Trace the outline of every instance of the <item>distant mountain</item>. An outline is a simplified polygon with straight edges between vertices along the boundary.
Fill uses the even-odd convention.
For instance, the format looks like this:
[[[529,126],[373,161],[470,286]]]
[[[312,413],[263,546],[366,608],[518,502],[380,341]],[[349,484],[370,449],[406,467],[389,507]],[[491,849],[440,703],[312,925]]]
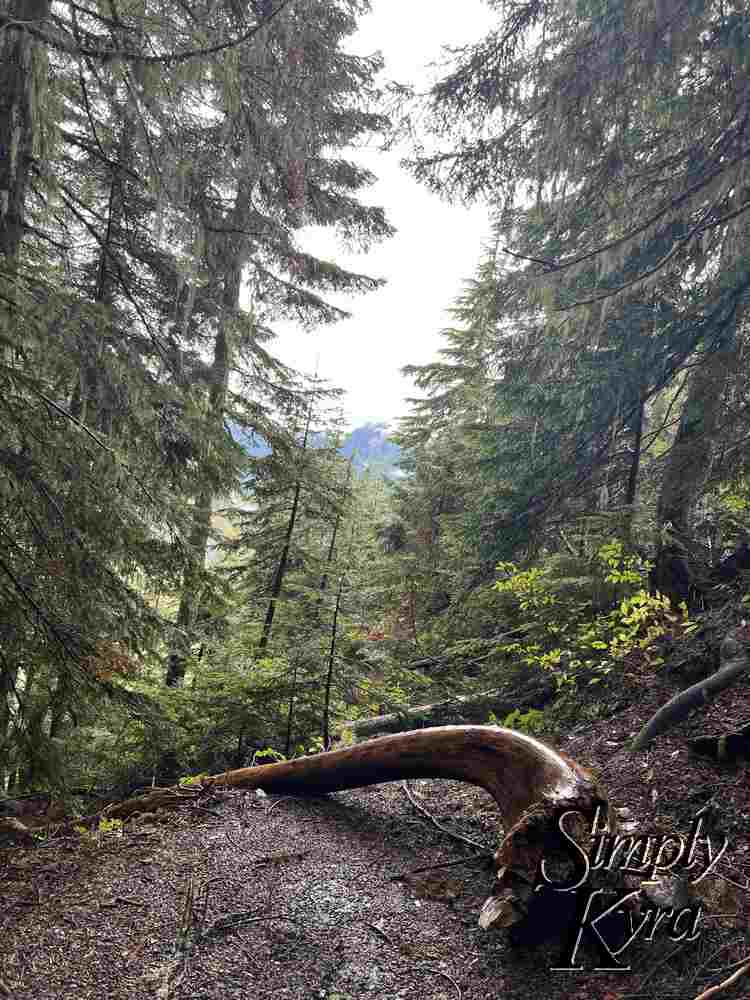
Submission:
[[[271,453],[271,449],[263,438],[247,432],[236,424],[229,421],[228,429],[233,438],[243,449],[248,454],[254,457],[263,457]]]
[[[397,465],[401,455],[400,447],[388,439],[388,431],[386,423],[367,423],[347,433],[340,451],[345,457],[354,457],[354,466],[360,471],[366,470],[384,475],[390,478],[397,478],[400,474]]]
[[[401,474],[397,466],[401,454],[400,447],[388,439],[388,428],[386,423],[372,422],[360,426],[348,432],[339,451],[345,457],[354,457],[353,466],[359,472],[369,472],[391,478],[398,478]],[[261,457],[269,454],[271,449],[262,438],[247,433],[235,424],[229,426],[233,437],[250,456]],[[312,439],[312,447],[321,447],[325,442],[325,435],[316,433]]]

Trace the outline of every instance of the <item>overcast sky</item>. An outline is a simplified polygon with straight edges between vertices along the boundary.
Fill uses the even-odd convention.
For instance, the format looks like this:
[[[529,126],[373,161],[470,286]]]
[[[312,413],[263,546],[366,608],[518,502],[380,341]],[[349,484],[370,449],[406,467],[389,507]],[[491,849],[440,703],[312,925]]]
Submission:
[[[352,270],[388,279],[385,288],[365,295],[342,297],[334,301],[353,314],[351,319],[306,334],[289,325],[278,326],[277,355],[299,369],[312,372],[319,354],[319,375],[347,392],[344,403],[345,414],[354,426],[370,420],[392,421],[407,412],[405,397],[415,394],[411,381],[399,374],[401,366],[430,362],[442,344],[438,332],[450,322],[446,312],[461,290],[464,281],[472,277],[489,232],[486,209],[447,204],[411,179],[398,163],[410,151],[406,148],[386,154],[369,149],[352,154],[380,179],[361,195],[364,202],[382,205],[398,233],[366,254],[347,255],[326,232],[315,231],[302,238],[306,249]],[[373,0],[374,12],[362,20],[360,32],[350,40],[349,49],[364,54],[380,50],[386,59],[386,76],[425,89],[436,73],[427,65],[439,60],[441,45],[458,45],[481,38],[491,24],[491,13],[480,0],[462,0],[461,4],[426,2],[394,4],[393,0]]]

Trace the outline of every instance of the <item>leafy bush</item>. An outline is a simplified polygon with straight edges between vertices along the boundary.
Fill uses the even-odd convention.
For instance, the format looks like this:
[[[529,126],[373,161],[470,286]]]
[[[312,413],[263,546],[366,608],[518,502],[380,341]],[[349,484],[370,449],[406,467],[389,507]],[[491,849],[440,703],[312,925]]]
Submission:
[[[574,683],[583,670],[589,678],[589,683],[597,683],[618,663],[634,654],[652,665],[663,662],[653,648],[661,638],[689,627],[686,607],[674,612],[667,597],[649,594],[644,585],[648,567],[636,554],[628,553],[621,542],[614,540],[603,544],[589,564],[587,576],[561,578],[555,575],[561,566],[570,568],[570,560],[547,561],[543,564],[522,569],[511,563],[502,563],[497,567],[503,575],[495,585],[496,590],[513,598],[516,607],[515,620],[526,619],[529,627],[523,637],[500,645],[500,650],[513,661],[552,672],[559,687]],[[608,587],[611,607],[598,608]],[[618,592],[625,595],[615,601]]]

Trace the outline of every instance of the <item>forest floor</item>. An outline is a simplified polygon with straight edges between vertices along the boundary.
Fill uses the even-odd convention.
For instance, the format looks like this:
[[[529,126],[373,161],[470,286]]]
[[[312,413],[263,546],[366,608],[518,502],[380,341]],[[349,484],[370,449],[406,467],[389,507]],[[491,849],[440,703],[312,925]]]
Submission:
[[[602,959],[585,939],[575,959],[580,971],[550,971],[566,961],[559,941],[536,946],[510,944],[504,932],[482,932],[476,918],[492,882],[487,862],[440,830],[412,804],[400,782],[314,799],[263,797],[251,792],[220,792],[199,810],[138,817],[117,833],[51,838],[33,847],[7,846],[0,849],[0,995],[21,1000],[103,1000],[254,998],[261,1000],[470,1000],[574,997],[580,1000],[695,998],[709,985],[724,982],[750,953],[750,765],[720,765],[688,753],[685,739],[697,734],[731,731],[750,719],[750,684],[746,681],[721,694],[706,712],[679,725],[640,754],[623,749],[648,717],[676,691],[665,675],[624,676],[609,694],[622,706],[615,717],[579,725],[555,744],[583,764],[595,769],[616,807],[625,807],[638,832],[680,833],[686,841],[698,810],[710,802],[716,806],[707,824],[715,849],[726,832],[729,847],[717,866],[695,890],[703,908],[699,935],[694,941],[670,941],[665,922],[650,942],[638,940],[618,958],[630,971],[596,971]],[[454,782],[412,781],[409,793],[438,823],[495,850],[500,818],[492,800],[479,790]],[[721,992],[731,1000],[750,997],[750,972]]]

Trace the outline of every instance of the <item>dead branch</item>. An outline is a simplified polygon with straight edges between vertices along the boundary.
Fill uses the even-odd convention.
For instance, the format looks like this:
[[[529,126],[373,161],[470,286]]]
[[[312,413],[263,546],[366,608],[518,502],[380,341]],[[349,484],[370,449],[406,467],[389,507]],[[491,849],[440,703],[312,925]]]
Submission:
[[[631,746],[634,751],[642,750],[656,737],[686,718],[692,710],[709,704],[717,694],[738,680],[747,670],[750,664],[745,648],[728,636],[724,641],[721,648],[722,666],[715,673],[677,694],[658,710],[642,729]]]
[[[411,804],[440,831],[458,842],[469,846],[483,853],[486,853],[483,845],[476,841],[450,830],[441,824],[422,806],[416,801],[408,787],[407,782],[403,780],[402,787]]]
[[[730,987],[744,975],[750,971],[750,962],[747,962],[738,969],[724,981],[704,991],[697,996],[694,1000],[707,1000]]]
[[[510,927],[526,918],[540,859],[563,846],[559,824],[562,814],[575,814],[574,820],[584,835],[600,809],[606,817],[608,805],[605,793],[598,786],[593,776],[570,758],[527,735],[501,727],[470,725],[434,727],[380,737],[348,748],[282,762],[224,772],[204,779],[200,786],[152,790],[148,794],[108,806],[103,812],[80,821],[88,828],[96,826],[101,818],[121,819],[160,808],[175,808],[193,804],[222,788],[261,789],[267,793],[309,796],[412,778],[460,780],[481,787],[491,795],[502,813],[504,837],[494,855],[495,885],[480,914],[480,927]],[[195,925],[194,888],[186,898],[187,937]]]
[[[314,795],[408,778],[453,778],[482,787],[494,798],[502,813],[505,836],[493,858],[497,881],[492,895],[484,905],[480,925],[507,927],[522,920],[526,914],[539,861],[548,849],[559,844],[558,824],[561,814],[572,811],[592,820],[599,805],[606,811],[606,797],[590,774],[568,757],[521,733],[499,727],[483,726],[442,726],[382,737],[348,748],[284,762],[226,772],[206,779],[220,787],[261,788],[267,793]]]
[[[502,718],[516,709],[523,711],[533,708],[540,709],[552,700],[556,692],[554,682],[549,677],[535,678],[530,680],[508,684],[503,688],[472,695],[460,696],[434,703],[409,707],[383,715],[357,720],[345,721],[337,724],[336,730],[339,735],[348,730],[357,740],[386,733],[395,733],[422,726],[426,727],[440,725],[448,721],[469,724],[483,723],[492,712],[498,718]]]
[[[447,973],[439,969],[430,967],[420,967],[417,966],[408,968],[407,971],[432,973],[436,975],[441,976],[451,982],[457,992],[458,1000],[462,1000],[462,992],[457,982]]]

